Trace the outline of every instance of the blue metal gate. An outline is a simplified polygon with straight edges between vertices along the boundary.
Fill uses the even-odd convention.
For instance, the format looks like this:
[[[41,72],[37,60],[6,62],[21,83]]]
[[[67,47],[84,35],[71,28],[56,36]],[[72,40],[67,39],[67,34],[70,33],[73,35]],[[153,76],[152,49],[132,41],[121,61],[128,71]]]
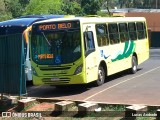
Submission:
[[[8,35],[0,36],[0,93],[15,94],[21,95],[26,94],[26,82],[25,73],[24,56],[24,44],[23,35],[21,34],[14,34],[12,35]]]
[[[151,35],[151,47],[160,47],[160,32],[152,32]]]

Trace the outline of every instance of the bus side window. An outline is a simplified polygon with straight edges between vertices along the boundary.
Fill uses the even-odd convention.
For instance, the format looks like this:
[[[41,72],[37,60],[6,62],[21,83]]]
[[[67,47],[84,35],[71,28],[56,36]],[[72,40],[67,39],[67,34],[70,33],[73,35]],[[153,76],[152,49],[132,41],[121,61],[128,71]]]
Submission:
[[[146,25],[144,21],[144,30],[145,38],[147,38],[147,34],[148,30],[146,29]]]
[[[110,44],[115,44],[119,43],[119,35],[117,23],[112,24],[114,23],[110,24],[108,24],[109,36],[110,40]]]
[[[145,31],[144,27],[143,22],[137,22],[136,25],[137,29],[138,39],[144,39],[145,37]]]
[[[128,30],[127,25],[126,23],[120,23],[119,26],[120,38],[121,42],[124,42],[129,40]]]
[[[90,31],[86,32],[84,32],[85,48],[85,51],[87,51],[95,49],[94,41],[93,37],[93,33]]]
[[[128,23],[129,36],[131,40],[137,40],[136,26],[134,22],[130,23]]]
[[[104,46],[109,45],[108,33],[106,24],[96,24],[96,33],[98,46]]]

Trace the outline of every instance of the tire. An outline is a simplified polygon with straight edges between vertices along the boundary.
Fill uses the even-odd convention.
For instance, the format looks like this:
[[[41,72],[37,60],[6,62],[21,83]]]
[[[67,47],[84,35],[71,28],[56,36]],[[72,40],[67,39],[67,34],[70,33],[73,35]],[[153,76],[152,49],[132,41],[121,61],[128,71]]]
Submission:
[[[134,56],[132,56],[132,67],[130,68],[130,72],[131,74],[135,74],[137,71],[137,64],[138,66],[137,62],[137,58]]]
[[[105,80],[105,72],[103,67],[101,66],[99,66],[98,71],[98,80],[95,81],[95,85],[98,86],[102,86],[100,85],[104,84]]]

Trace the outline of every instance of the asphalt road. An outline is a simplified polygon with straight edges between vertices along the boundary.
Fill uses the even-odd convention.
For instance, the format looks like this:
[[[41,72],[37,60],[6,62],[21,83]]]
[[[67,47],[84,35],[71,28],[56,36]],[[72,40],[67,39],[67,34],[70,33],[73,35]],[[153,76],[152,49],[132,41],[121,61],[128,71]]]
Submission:
[[[160,52],[160,48],[158,49],[150,49],[150,59],[138,66],[138,72],[135,74],[129,74],[125,71],[108,77],[108,81],[104,84],[102,86],[96,87],[92,85],[91,84],[82,86],[82,85],[72,87],[68,86],[67,87],[62,89],[58,89],[53,86],[27,86],[27,88],[28,96],[31,97],[50,98],[66,100],[90,101],[97,102],[113,104],[133,104],[154,105],[160,105]]]

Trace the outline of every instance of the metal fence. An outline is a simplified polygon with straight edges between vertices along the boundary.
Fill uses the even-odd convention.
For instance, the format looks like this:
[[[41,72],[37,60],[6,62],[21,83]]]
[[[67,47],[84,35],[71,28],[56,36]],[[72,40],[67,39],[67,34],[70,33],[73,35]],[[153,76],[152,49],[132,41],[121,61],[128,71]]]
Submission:
[[[160,47],[160,32],[152,32],[151,35],[151,47]]]
[[[0,36],[0,93],[2,94],[6,93],[7,94],[17,94],[21,96],[21,95],[26,94],[26,82],[25,73],[24,56],[24,43],[22,34],[13,34],[15,35]]]

